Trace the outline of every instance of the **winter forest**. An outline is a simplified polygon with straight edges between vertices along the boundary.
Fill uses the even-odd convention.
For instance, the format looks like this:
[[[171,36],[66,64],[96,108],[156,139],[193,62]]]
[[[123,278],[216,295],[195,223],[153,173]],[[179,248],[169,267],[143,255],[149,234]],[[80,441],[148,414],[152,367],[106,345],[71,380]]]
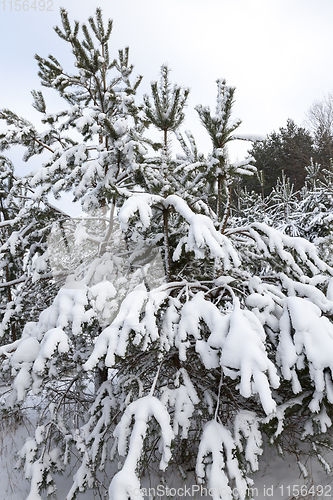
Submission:
[[[333,404],[333,257],[332,253],[333,193],[333,98],[314,103],[308,112],[309,129],[297,126],[291,119],[279,131],[249,143],[248,157],[233,164],[228,157],[228,143],[244,139],[238,133],[240,121],[232,116],[236,90],[220,78],[216,83],[216,109],[201,104],[195,107],[204,132],[211,139],[210,153],[201,153],[191,132],[183,129],[189,90],[173,81],[171,69],[164,63],[148,94],[136,97],[142,78],[131,64],[129,48],[111,52],[112,21],[103,18],[100,8],[84,25],[74,21],[63,8],[56,33],[73,56],[73,68],[63,67],[56,57],[36,55],[41,86],[55,91],[60,111],[50,114],[42,90],[32,90],[33,106],[40,114],[40,123],[34,124],[6,108],[0,109],[0,425],[2,449],[20,433],[11,463],[27,478],[19,499],[39,500],[48,498],[130,500],[169,498],[255,499],[267,496],[254,479],[265,474],[265,456],[280,457],[294,467],[294,484],[301,485],[299,490],[277,489],[278,498],[324,498],[330,491],[313,480],[314,463],[326,474],[328,488],[333,462],[332,416]],[[40,155],[39,168],[26,176],[18,175],[9,153],[17,146],[25,147],[24,160]],[[70,193],[73,201],[82,204],[79,217],[53,205],[49,196],[59,199],[63,193]]]

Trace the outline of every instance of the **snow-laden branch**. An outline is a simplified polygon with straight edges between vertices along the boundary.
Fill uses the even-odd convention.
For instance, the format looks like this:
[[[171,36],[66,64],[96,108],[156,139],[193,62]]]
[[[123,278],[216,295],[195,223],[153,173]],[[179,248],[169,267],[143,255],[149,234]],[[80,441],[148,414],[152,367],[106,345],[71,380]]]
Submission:
[[[254,158],[250,157],[244,160],[235,162],[231,164],[230,169],[232,169],[234,173],[234,174],[238,175],[253,176],[257,171],[256,167],[251,164],[250,162],[255,162]]]
[[[259,465],[258,456],[263,454],[262,444],[263,444],[261,433],[259,429],[259,423],[257,415],[253,412],[243,410],[236,414],[234,426],[235,442],[240,452],[244,451],[242,442],[245,438],[246,445],[245,446],[245,458],[250,464],[253,472],[259,470]]]
[[[138,212],[141,224],[143,228],[147,228],[150,224],[152,213],[151,206],[154,204],[161,203],[163,199],[161,196],[156,195],[152,195],[144,193],[136,193],[129,197],[124,203],[119,211],[119,219],[122,229],[125,230],[128,228],[128,223],[131,218]]]
[[[175,435],[178,435],[180,426],[182,427],[182,431],[181,435],[182,439],[187,439],[190,428],[193,415],[195,409],[195,405],[199,404],[200,400],[188,374],[184,368],[181,368],[177,373],[175,379],[175,385],[180,385],[174,389],[171,389],[166,386],[162,390],[161,403],[166,407],[169,405],[174,408],[173,419],[173,431]],[[182,377],[183,383],[179,382]]]
[[[146,396],[135,401],[130,404],[125,411],[113,434],[118,444],[118,454],[126,457],[123,469],[112,478],[109,490],[109,496],[110,500],[144,500],[140,492],[140,482],[136,472],[137,467],[142,455],[144,440],[146,436],[148,428],[148,422],[153,416],[159,425],[161,434],[160,449],[161,456],[160,469],[164,471],[167,467],[171,457],[171,451],[170,449],[174,434],[170,425],[170,416],[165,406],[156,398],[152,396]],[[130,426],[133,418],[134,422],[133,429],[130,431]],[[128,437],[131,432],[131,434],[128,446]]]
[[[240,260],[237,253],[229,239],[215,228],[212,220],[206,215],[194,213],[183,199],[176,195],[170,195],[165,199],[159,196],[141,193],[133,195],[125,201],[119,213],[119,218],[123,229],[127,229],[129,219],[138,213],[141,225],[144,229],[149,226],[152,213],[151,206],[158,205],[168,209],[171,205],[176,211],[189,225],[188,235],[183,238],[175,251],[173,258],[177,260],[180,254],[182,245],[185,244],[188,251],[194,251],[196,257],[201,258],[205,257],[205,248],[208,248],[212,257],[218,257],[222,259],[224,263],[225,269],[229,269],[233,266],[237,268],[240,264]]]
[[[275,254],[300,276],[303,276],[305,280],[304,271],[296,261],[296,256],[301,263],[306,265],[314,275],[321,271],[333,274],[333,268],[324,262],[318,255],[317,250],[315,245],[304,238],[298,237],[291,237],[264,223],[252,223],[251,225],[230,229],[224,234],[228,237],[235,235],[239,235],[249,238],[255,242],[259,251],[263,253],[265,257],[270,258]]]
[[[0,283],[0,289],[3,288],[15,286],[15,285],[26,281],[28,278],[27,276],[23,275],[23,276],[17,279],[5,282]]]
[[[15,217],[14,219],[8,220],[0,221],[0,228],[6,227],[8,226],[12,226],[20,220],[19,217]]]
[[[148,347],[149,343],[158,339],[159,335],[156,320],[156,313],[162,303],[168,295],[169,291],[163,287],[152,292],[148,292],[144,284],[140,284],[131,292],[128,295],[122,303],[118,314],[113,322],[107,327],[103,331],[96,339],[93,352],[87,361],[84,365],[84,369],[89,370],[96,366],[100,359],[106,355],[105,364],[110,367],[114,365],[116,356],[124,357],[128,346],[129,338],[129,334],[133,331],[135,332],[134,345],[139,345],[143,343],[144,350]],[[140,317],[144,313],[143,318]]]
[[[292,380],[293,390],[295,394],[304,390],[295,371],[305,367],[306,361],[309,365],[309,373],[315,387],[315,393],[309,406],[313,412],[319,411],[321,399],[325,396],[333,404],[333,386],[331,378],[333,374],[333,325],[328,318],[324,317],[319,307],[310,301],[299,297],[287,297],[284,302],[284,311],[280,321],[280,334],[277,352],[277,361],[281,368],[285,380]],[[331,377],[324,377],[328,368],[331,373]]]
[[[236,445],[230,431],[222,425],[213,419],[205,425],[202,435],[197,456],[196,473],[201,483],[206,479],[209,488],[212,495],[213,500],[222,500],[228,497],[233,498],[232,489],[229,483],[229,478],[234,479],[240,500],[245,500],[247,493],[247,483],[240,471],[238,462],[235,456],[236,452]],[[207,467],[206,460],[208,455],[211,455],[211,463]]]
[[[224,314],[212,303],[204,299],[204,292],[199,292],[183,306],[179,323],[178,334],[175,341],[179,348],[179,355],[182,360],[186,360],[186,351],[190,344],[190,338],[194,337],[196,341],[195,348],[200,356],[201,360],[207,369],[216,368],[220,365],[227,376],[235,379],[240,375],[240,383],[239,388],[241,395],[248,399],[255,391],[259,394],[262,405],[267,414],[274,412],[276,405],[271,392],[270,385],[274,388],[279,387],[279,378],[275,367],[268,357],[265,347],[266,335],[262,325],[254,314],[247,309],[241,310],[238,298],[234,298],[234,308],[232,312]],[[201,320],[205,322],[210,332],[208,339],[204,339],[199,326]],[[238,349],[242,345],[247,345],[246,349]]]
[[[266,138],[264,136],[252,134],[241,134],[243,135],[234,134],[233,137],[234,140],[239,140],[253,142],[262,141]]]

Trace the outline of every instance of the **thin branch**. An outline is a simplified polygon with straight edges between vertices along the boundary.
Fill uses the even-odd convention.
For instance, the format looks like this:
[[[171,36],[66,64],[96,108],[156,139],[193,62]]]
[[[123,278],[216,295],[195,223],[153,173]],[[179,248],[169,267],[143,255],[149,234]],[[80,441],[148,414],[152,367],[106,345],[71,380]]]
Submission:
[[[48,146],[42,142],[38,139],[36,138],[38,137],[33,136],[32,139],[34,140],[40,145],[51,152],[52,153],[54,154],[54,150],[53,150]]]
[[[23,275],[23,276],[15,280],[4,282],[6,283],[0,283],[0,289],[3,288],[10,287],[20,283],[24,282],[29,278],[25,275]]]
[[[162,365],[164,360],[162,360],[159,366],[156,374],[152,385],[150,391],[149,396],[153,396],[157,382],[160,371]]]
[[[218,412],[220,401],[221,390],[223,381],[223,370],[221,366],[221,372],[219,386],[218,392],[217,401],[215,412],[214,419],[217,420],[218,414]]]

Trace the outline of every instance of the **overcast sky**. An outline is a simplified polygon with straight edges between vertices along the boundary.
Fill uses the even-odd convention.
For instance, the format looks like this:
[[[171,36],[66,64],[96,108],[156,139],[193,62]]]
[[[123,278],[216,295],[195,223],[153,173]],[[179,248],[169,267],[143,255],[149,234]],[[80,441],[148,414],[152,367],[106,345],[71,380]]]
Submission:
[[[227,83],[236,87],[234,116],[242,120],[240,131],[246,134],[265,135],[285,125],[289,116],[299,125],[304,125],[305,113],[314,100],[320,100],[333,89],[333,66],[332,62],[333,42],[332,26],[333,16],[333,0],[91,0],[84,2],[77,0],[45,0],[51,11],[15,11],[15,0],[10,11],[9,0],[0,3],[0,32],[1,42],[0,65],[0,108],[7,107],[30,119],[35,119],[30,91],[39,88],[36,63],[33,56],[37,53],[42,56],[52,53],[62,62],[66,56],[67,44],[54,33],[53,26],[60,24],[59,7],[66,7],[72,19],[83,21],[100,5],[106,18],[111,17],[114,22],[111,50],[116,55],[118,49],[128,45],[135,72],[143,75],[142,92],[149,92],[151,81],[158,78],[161,64],[167,62],[172,70],[171,76],[174,82],[190,87],[191,91],[185,128],[191,129],[198,138],[199,149],[206,151],[208,144],[193,108],[197,104],[214,106],[217,78],[226,78]],[[241,149],[234,153],[241,160]],[[23,0],[16,0],[21,5]]]

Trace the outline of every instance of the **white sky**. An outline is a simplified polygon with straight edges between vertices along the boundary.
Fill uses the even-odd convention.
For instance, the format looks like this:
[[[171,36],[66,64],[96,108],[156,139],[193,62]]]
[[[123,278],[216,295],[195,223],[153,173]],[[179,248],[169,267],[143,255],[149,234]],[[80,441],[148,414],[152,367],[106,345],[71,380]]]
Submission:
[[[333,0],[117,0],[91,0],[84,2],[77,0],[53,0],[53,12],[15,11],[15,0],[11,12],[9,0],[0,2],[0,39],[1,43],[0,62],[0,108],[7,107],[33,121],[37,115],[31,107],[31,90],[39,88],[36,63],[33,56],[37,52],[40,56],[55,55],[62,64],[67,55],[67,44],[54,33],[53,26],[60,25],[59,7],[64,5],[72,18],[85,22],[98,5],[103,8],[105,18],[111,17],[114,22],[111,50],[116,55],[118,49],[130,45],[131,62],[135,65],[135,72],[143,75],[142,92],[150,92],[150,81],[158,79],[161,64],[167,62],[172,70],[171,76],[173,81],[191,88],[187,121],[184,128],[190,128],[197,138],[199,149],[206,151],[209,144],[193,108],[197,104],[215,106],[216,78],[226,78],[227,83],[236,87],[234,115],[243,122],[239,131],[248,134],[265,135],[285,125],[289,116],[299,125],[304,125],[305,113],[314,100],[322,99],[333,87],[333,66],[331,62],[333,47],[332,23],[333,19]],[[244,151],[240,148],[233,153],[237,159],[242,159]],[[16,0],[21,5],[24,0]]]

